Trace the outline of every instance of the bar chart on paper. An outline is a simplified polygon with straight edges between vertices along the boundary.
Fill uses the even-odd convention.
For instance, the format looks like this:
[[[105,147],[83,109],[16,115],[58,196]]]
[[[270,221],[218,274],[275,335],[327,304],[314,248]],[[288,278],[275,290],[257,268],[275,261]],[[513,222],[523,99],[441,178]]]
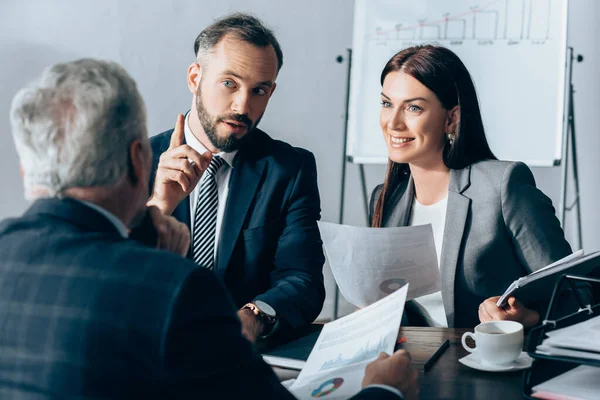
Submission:
[[[319,369],[319,371],[324,371],[370,360],[375,358],[382,352],[386,352],[390,345],[385,337],[377,341],[372,344],[368,341],[364,347],[360,348],[350,355],[338,354],[335,359],[325,361]]]
[[[447,47],[458,55],[470,71],[477,89],[487,137],[492,150],[498,158],[524,161],[533,166],[550,166],[560,160],[562,145],[562,121],[564,116],[567,21],[568,0],[425,0],[415,1],[392,0],[356,0],[353,45],[353,62],[351,75],[347,155],[358,163],[387,163],[387,150],[380,131],[379,120],[381,86],[379,80],[382,69],[389,58],[401,49],[416,45],[433,44]]]

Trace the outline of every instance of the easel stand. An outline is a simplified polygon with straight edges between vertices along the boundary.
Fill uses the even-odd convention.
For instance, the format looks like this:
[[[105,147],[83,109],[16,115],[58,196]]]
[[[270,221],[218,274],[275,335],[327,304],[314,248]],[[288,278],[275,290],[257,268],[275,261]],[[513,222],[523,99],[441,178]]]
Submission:
[[[567,117],[564,121],[563,128],[563,148],[561,170],[561,194],[559,210],[559,218],[564,231],[565,227],[566,211],[572,211],[576,205],[577,240],[579,250],[582,248],[582,233],[578,170],[575,129],[574,106],[574,88],[572,80],[573,61],[582,62],[584,57],[578,54],[575,58],[573,47],[568,47],[568,76]],[[568,207],[566,203],[569,161],[569,148],[573,171],[573,178],[575,198],[572,204]]]

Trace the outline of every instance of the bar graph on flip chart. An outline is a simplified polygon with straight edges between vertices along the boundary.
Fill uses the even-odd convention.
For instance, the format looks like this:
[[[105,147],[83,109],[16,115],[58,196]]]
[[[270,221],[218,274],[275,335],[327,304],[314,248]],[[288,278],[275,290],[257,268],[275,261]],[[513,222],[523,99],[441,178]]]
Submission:
[[[493,151],[499,158],[524,161],[533,166],[555,165],[561,156],[565,93],[567,21],[568,0],[423,0],[415,1],[393,0],[356,0],[355,5],[353,48],[353,61],[351,77],[347,153],[356,163],[383,163],[387,161],[387,150],[378,124],[380,107],[380,73],[389,58],[403,48],[421,44],[437,44],[451,49],[463,60],[472,75],[479,97],[486,133]]]
[[[481,5],[469,6],[468,10],[455,13],[445,12],[438,18],[429,19],[421,18],[411,23],[397,23],[393,27],[386,29],[380,26],[375,28],[375,33],[369,39],[380,41],[391,40],[435,40],[439,41],[446,40],[454,41],[461,40],[511,40],[515,41],[528,40],[550,40],[550,22],[552,0],[495,0]]]

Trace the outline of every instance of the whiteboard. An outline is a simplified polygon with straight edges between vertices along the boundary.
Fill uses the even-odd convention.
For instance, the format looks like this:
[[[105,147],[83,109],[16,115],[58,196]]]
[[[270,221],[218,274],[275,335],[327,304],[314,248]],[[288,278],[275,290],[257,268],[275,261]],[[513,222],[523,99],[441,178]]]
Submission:
[[[471,73],[477,91],[487,138],[492,151],[499,159],[523,161],[532,166],[552,166],[560,162],[562,149],[563,119],[565,112],[567,41],[567,0],[356,0],[355,5],[347,146],[347,158],[356,164],[387,163],[387,150],[379,124],[381,97],[380,74],[389,58],[401,49],[420,44],[435,44],[447,47],[458,55]]]

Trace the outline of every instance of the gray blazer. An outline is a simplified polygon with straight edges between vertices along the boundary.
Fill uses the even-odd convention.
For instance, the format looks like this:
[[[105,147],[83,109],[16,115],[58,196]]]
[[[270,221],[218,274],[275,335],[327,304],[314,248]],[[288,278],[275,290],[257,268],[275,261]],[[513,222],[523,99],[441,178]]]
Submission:
[[[550,199],[537,188],[531,170],[524,163],[490,160],[479,162],[460,170],[451,170],[445,228],[443,238],[440,267],[442,286],[442,296],[449,327],[473,327],[479,323],[478,305],[488,297],[500,295],[513,281],[565,256],[572,252],[561,228]],[[384,208],[382,227],[407,226],[410,222],[411,210],[415,193],[412,177],[408,177],[393,190]],[[379,184],[372,194],[370,205],[371,216],[383,188]],[[526,305],[539,309],[539,305]]]

